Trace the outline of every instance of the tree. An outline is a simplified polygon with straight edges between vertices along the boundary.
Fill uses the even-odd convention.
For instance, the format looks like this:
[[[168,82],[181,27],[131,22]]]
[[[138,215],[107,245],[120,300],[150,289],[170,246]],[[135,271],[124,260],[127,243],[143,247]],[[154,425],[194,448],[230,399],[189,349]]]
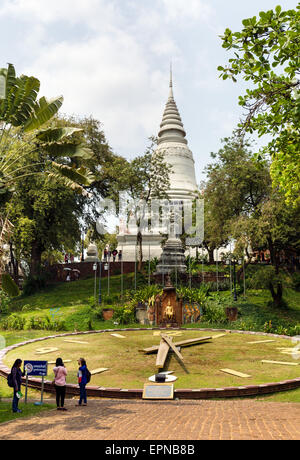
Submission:
[[[54,181],[63,180],[65,185],[83,194],[87,194],[84,187],[90,185],[94,179],[89,170],[82,165],[77,169],[75,158],[91,158],[92,153],[74,134],[79,130],[68,127],[63,128],[49,127],[42,129],[57,113],[63,102],[63,97],[48,100],[44,97],[37,100],[40,84],[38,78],[25,76],[17,77],[13,64],[9,64],[7,69],[0,68],[0,207],[2,226],[1,230],[0,251],[1,262],[0,271],[1,276],[4,269],[3,262],[3,246],[9,233],[9,216],[4,213],[5,207],[13,195],[15,185],[25,178],[38,174],[50,178]],[[60,162],[54,161],[61,158]],[[40,170],[35,170],[38,165]],[[43,155],[46,151],[48,155]]]
[[[207,179],[204,185],[205,213],[205,233],[203,245],[208,251],[210,264],[214,262],[214,250],[227,245],[232,238],[232,225],[238,218],[255,214],[259,205],[269,194],[271,180],[270,180],[268,167],[266,163],[253,162],[253,156],[250,150],[250,143],[235,131],[232,136],[222,140],[224,145],[217,154],[213,153],[211,155],[215,162],[207,166],[206,171],[207,175]],[[245,249],[247,246],[245,241]]]
[[[224,140],[224,146],[214,157],[217,161],[207,167],[208,179],[204,194],[208,200],[208,208],[211,212],[210,219],[205,224],[213,236],[212,243],[223,235],[229,240],[235,240],[235,253],[242,254],[246,253],[250,262],[252,251],[269,250],[273,269],[267,273],[275,273],[273,281],[269,275],[266,286],[270,289],[275,304],[279,305],[283,296],[282,270],[288,268],[285,260],[288,253],[300,254],[300,204],[290,207],[286,206],[284,199],[279,191],[272,188],[269,164],[256,159],[249,149],[249,143],[236,133],[232,137]],[[216,228],[216,236],[212,234]]]
[[[228,27],[222,37],[223,48],[235,52],[226,67],[219,66],[220,76],[225,80],[229,78],[236,82],[238,75],[242,75],[244,80],[253,82],[253,86],[246,91],[246,95],[239,97],[239,104],[249,112],[239,127],[251,133],[257,132],[260,137],[266,134],[272,135],[272,139],[266,147],[262,150],[261,154],[271,154],[273,162],[271,172],[274,184],[281,187],[289,204],[299,200],[300,184],[300,94],[299,90],[300,84],[299,76],[300,70],[300,3],[295,10],[283,11],[279,5],[274,11],[260,12],[259,16],[243,20],[243,30],[233,33]]]
[[[75,157],[71,159],[78,169],[84,164],[94,176],[94,183],[86,187],[86,194],[80,194],[64,185],[64,179],[57,177],[56,181],[46,179],[39,173],[43,171],[43,164],[47,161],[48,153],[44,151],[35,152],[36,160],[32,170],[37,173],[24,177],[23,181],[16,184],[15,191],[8,208],[14,227],[13,242],[17,261],[24,259],[30,268],[31,274],[39,274],[42,260],[48,255],[52,259],[57,252],[70,252],[74,254],[81,239],[82,228],[90,228],[90,234],[95,233],[92,226],[100,214],[97,210],[98,202],[102,196],[106,194],[110,184],[108,173],[101,170],[116,156],[110,150],[99,122],[93,119],[62,118],[55,117],[50,123],[58,129],[64,129],[67,125],[74,131],[78,144],[84,132],[86,146],[92,151],[93,155]],[[22,164],[33,160],[33,156],[29,159],[25,156]],[[101,184],[104,177],[105,185]]]

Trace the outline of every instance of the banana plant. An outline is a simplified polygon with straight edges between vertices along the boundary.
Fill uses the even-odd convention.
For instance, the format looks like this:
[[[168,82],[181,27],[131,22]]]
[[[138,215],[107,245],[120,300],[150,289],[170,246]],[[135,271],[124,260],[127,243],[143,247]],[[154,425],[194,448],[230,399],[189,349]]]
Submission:
[[[43,130],[43,126],[51,121],[63,104],[63,96],[48,100],[44,97],[37,99],[41,84],[37,78],[25,76],[16,77],[15,67],[9,63],[7,68],[0,69],[0,191],[2,195],[10,191],[16,181],[22,179],[24,175],[37,174],[31,171],[36,161],[29,162],[23,169],[18,167],[19,160],[26,155],[30,158],[35,152],[42,151],[49,155],[50,161],[45,162],[44,173],[50,177],[55,178],[59,176],[64,179],[66,185],[86,194],[85,187],[90,186],[94,179],[89,170],[83,166],[76,168],[76,160],[84,161],[93,158],[93,153],[73,134],[82,131],[76,128],[67,127],[63,128],[49,127]],[[23,137],[32,148],[24,150],[23,145],[17,152],[12,147],[12,143]],[[67,158],[75,162],[71,166],[67,164],[54,162],[58,159]]]
[[[47,100],[44,96],[39,99],[40,81],[36,78],[23,75],[17,78],[13,64],[8,64],[7,68],[0,69],[0,235],[0,277],[3,272],[3,247],[8,241],[12,229],[8,216],[1,215],[5,206],[14,190],[14,184],[26,176],[36,174],[44,174],[47,180],[58,180],[63,181],[65,185],[85,195],[89,195],[87,189],[95,180],[89,169],[83,166],[84,161],[93,158],[93,152],[80,140],[80,136],[76,135],[80,130],[76,128],[68,127],[61,128],[45,126],[50,124],[63,104],[63,96]],[[11,283],[5,279],[11,293],[13,291]],[[39,155],[43,160],[37,160],[39,152],[46,155]],[[39,165],[39,173],[35,171]]]

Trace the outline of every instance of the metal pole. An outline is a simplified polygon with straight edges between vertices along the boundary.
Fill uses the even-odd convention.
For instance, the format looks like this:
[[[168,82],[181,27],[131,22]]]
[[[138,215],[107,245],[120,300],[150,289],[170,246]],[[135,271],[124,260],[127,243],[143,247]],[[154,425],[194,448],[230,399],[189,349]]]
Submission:
[[[43,404],[43,400],[44,386],[44,374],[42,377],[42,381],[41,396],[41,405]]]
[[[93,271],[95,271],[94,284],[94,294],[95,304],[96,302],[96,291],[97,287],[96,289],[97,275],[97,270],[97,269]]]
[[[234,301],[237,301],[236,283],[236,261],[233,261],[234,271]]]
[[[27,404],[28,390],[28,374],[26,370],[26,380],[25,395],[25,404]]]
[[[243,258],[243,270],[244,286],[244,299],[246,296],[246,284],[245,269],[245,261]]]
[[[110,256],[108,259],[108,297],[110,294]]]
[[[137,289],[137,244],[135,247],[135,293]]]
[[[191,290],[192,281],[191,278],[191,247],[189,247],[189,286]]]
[[[217,286],[217,292],[219,292],[219,284],[218,269],[218,250],[216,250],[216,270]]]
[[[204,284],[204,251],[202,247],[202,281]]]
[[[150,244],[149,247],[149,255],[148,270],[148,284],[150,287],[151,283],[151,278],[150,271],[151,267],[150,258],[151,254],[150,249]]]
[[[121,261],[121,297],[123,301],[124,282],[123,277],[123,247],[122,245]]]
[[[102,271],[102,260],[100,255],[99,270],[99,291],[98,304],[101,305],[102,301],[101,285]]]

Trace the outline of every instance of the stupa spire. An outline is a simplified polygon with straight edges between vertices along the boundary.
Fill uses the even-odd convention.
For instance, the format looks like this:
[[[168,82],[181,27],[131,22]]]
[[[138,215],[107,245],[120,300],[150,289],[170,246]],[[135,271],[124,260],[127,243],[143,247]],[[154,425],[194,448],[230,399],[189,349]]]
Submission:
[[[169,82],[170,91],[168,99],[163,116],[162,122],[160,126],[160,130],[158,134],[158,145],[166,142],[175,142],[180,143],[187,144],[187,140],[185,139],[186,133],[184,129],[183,125],[176,103],[174,99],[173,88],[173,76],[172,63],[170,69],[170,84]]]
[[[169,86],[170,88],[169,99],[174,99],[173,90],[173,76],[172,65],[172,61],[170,64],[170,81]]]

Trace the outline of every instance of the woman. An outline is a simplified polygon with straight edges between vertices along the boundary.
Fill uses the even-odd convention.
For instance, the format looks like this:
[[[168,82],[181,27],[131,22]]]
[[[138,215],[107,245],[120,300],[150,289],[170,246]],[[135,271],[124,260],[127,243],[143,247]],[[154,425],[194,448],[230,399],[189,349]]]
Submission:
[[[67,410],[64,406],[65,397],[66,391],[66,381],[67,371],[65,367],[61,358],[56,359],[56,368],[55,366],[53,370],[54,372],[55,378],[53,382],[55,386],[56,392],[56,396],[57,410],[61,410],[65,411]]]
[[[12,406],[12,409],[14,413],[19,413],[23,412],[18,408],[18,404],[20,397],[21,383],[22,377],[26,374],[21,372],[22,359],[17,359],[14,364],[11,370],[12,380],[14,391]]]
[[[87,404],[86,386],[87,382],[87,367],[85,359],[81,358],[78,361],[79,368],[78,373],[78,381],[80,389],[80,399],[78,405],[79,406],[86,406]]]

